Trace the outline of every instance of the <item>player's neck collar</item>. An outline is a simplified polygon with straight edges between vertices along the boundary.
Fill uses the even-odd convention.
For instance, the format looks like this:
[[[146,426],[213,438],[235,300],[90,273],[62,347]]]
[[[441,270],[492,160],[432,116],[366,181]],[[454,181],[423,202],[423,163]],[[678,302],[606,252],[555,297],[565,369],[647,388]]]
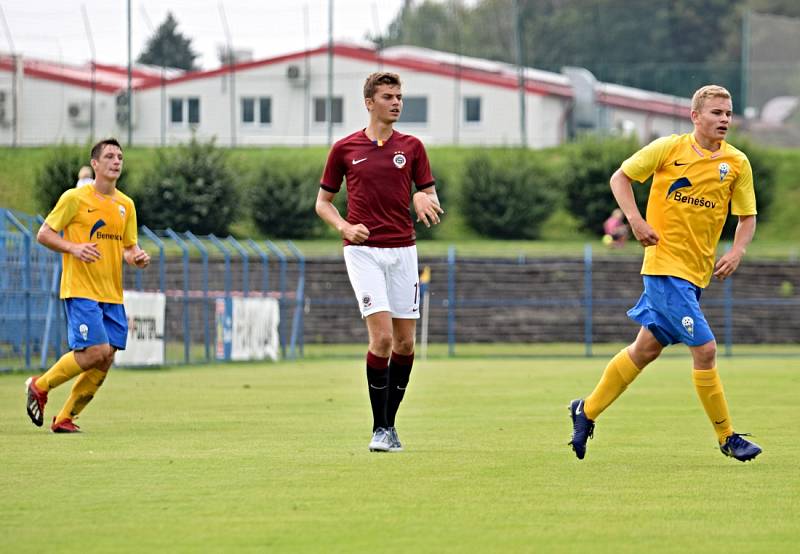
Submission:
[[[694,132],[690,133],[691,148],[701,157],[712,158],[716,158],[722,155],[725,151],[727,142],[724,139],[720,141],[719,146],[716,150],[711,150],[700,145],[695,136]]]
[[[368,127],[363,130],[363,132],[367,139],[377,146],[382,146],[391,140],[395,133],[395,132],[391,126],[386,129],[383,129],[378,132],[375,132]],[[384,135],[386,130],[388,130],[388,135],[385,136],[385,138],[380,135]]]

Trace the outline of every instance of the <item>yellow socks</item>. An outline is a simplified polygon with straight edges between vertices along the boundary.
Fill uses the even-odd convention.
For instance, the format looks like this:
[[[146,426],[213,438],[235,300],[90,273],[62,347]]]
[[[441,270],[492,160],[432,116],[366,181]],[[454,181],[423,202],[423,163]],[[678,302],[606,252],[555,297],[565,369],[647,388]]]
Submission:
[[[607,365],[599,382],[591,394],[585,398],[584,411],[589,420],[595,420],[627,387],[638,375],[641,370],[633,362],[626,348],[616,355]]]
[[[60,385],[74,377],[83,371],[77,362],[73,350],[64,355],[45,373],[36,380],[35,385],[39,390],[46,392]]]
[[[728,407],[721,381],[716,368],[710,369],[693,369],[693,381],[698,395],[707,415],[712,423],[720,444],[724,443],[725,439],[733,433]]]
[[[56,418],[56,423],[66,419],[74,419],[85,407],[91,400],[105,379],[107,372],[95,369],[91,369],[84,372],[78,377],[64,406]]]

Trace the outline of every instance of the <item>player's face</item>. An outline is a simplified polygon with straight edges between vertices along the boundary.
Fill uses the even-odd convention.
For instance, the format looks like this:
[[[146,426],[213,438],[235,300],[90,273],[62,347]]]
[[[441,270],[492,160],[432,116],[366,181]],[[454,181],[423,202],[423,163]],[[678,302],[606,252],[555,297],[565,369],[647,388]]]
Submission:
[[[366,99],[367,108],[372,117],[383,123],[394,123],[399,119],[402,109],[402,95],[400,86],[383,84],[378,86],[375,93],[372,98]]]
[[[119,178],[123,164],[123,153],[119,147],[112,145],[105,145],[98,159],[96,160],[90,160],[95,173],[96,178],[101,178],[108,181],[115,181]]]
[[[699,111],[692,111],[692,120],[694,124],[698,141],[713,144],[719,143],[725,138],[730,126],[732,117],[732,103],[730,98],[713,97],[706,100]]]

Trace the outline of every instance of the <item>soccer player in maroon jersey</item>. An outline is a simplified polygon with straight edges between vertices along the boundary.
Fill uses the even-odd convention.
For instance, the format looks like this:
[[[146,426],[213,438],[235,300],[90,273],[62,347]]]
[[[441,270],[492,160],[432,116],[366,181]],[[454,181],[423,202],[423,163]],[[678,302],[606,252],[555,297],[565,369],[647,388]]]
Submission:
[[[394,130],[393,126],[400,116],[403,104],[399,75],[379,71],[370,75],[364,85],[365,106],[369,114],[369,126],[336,142],[331,149],[321,181],[316,204],[316,213],[340,233],[344,242],[344,256],[348,274],[369,333],[369,344],[366,361],[368,387],[373,416],[373,435],[369,445],[370,451],[402,451],[402,446],[395,428],[395,416],[404,395],[413,363],[416,321],[419,317],[419,274],[414,229],[409,210],[411,196],[417,220],[428,226],[438,224],[442,213],[425,148],[418,139]],[[346,219],[341,217],[332,200],[340,188],[344,177],[347,183],[348,211]],[[411,195],[412,182],[418,191]]]

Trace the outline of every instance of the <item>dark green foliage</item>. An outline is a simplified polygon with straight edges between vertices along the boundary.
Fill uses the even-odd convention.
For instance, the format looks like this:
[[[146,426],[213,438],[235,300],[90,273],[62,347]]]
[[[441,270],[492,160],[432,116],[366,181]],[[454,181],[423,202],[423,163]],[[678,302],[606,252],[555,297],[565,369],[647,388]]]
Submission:
[[[638,150],[639,146],[635,139],[601,138],[586,136],[573,145],[569,145],[566,164],[561,181],[566,197],[567,208],[580,221],[581,229],[590,233],[602,235],[603,223],[617,206],[609,185],[610,177],[620,166],[625,159]],[[633,187],[641,213],[645,216],[645,209],[649,187],[634,183]]]
[[[502,239],[535,239],[539,237],[542,223],[547,219],[558,199],[555,176],[540,157],[526,151],[512,151],[509,156],[504,153],[500,155],[478,154],[467,163],[460,201],[460,207],[468,226],[486,237]]]
[[[319,183],[322,168],[312,164],[301,166],[276,166],[266,164],[258,168],[250,193],[250,206],[253,219],[259,231],[272,238],[299,239],[317,236],[323,229],[324,224],[315,212],[315,204],[319,188]],[[343,206],[339,205],[340,212],[344,216]]]
[[[53,208],[60,197],[65,191],[75,186],[80,168],[85,165],[90,166],[90,154],[91,146],[80,147],[62,144],[52,149],[47,159],[41,167],[36,176],[36,184],[34,193],[38,207],[42,212],[47,213]],[[117,182],[117,187],[124,191],[128,176],[128,172],[123,163],[123,170]]]
[[[182,69],[190,71],[199,69],[194,62],[198,55],[192,48],[191,40],[177,30],[178,24],[172,13],[168,12],[165,21],[159,25],[155,32],[148,40],[144,50],[137,59],[138,63]]]
[[[202,235],[213,233],[217,235],[227,235],[231,224],[236,217],[243,217],[246,212],[237,206],[238,195],[237,174],[229,168],[226,153],[211,142],[203,144],[193,138],[189,143],[173,149],[157,151],[156,163],[147,171],[134,195],[139,223],[154,229],[172,228],[178,231],[189,231]]]
[[[769,151],[758,147],[747,141],[740,138],[734,138],[735,146],[747,155],[750,162],[753,174],[754,188],[756,196],[757,218],[759,224],[767,220],[769,215],[769,209],[773,199],[776,182],[775,176],[777,163],[775,157],[771,155]],[[722,232],[722,240],[733,240],[739,216],[729,215]]]

